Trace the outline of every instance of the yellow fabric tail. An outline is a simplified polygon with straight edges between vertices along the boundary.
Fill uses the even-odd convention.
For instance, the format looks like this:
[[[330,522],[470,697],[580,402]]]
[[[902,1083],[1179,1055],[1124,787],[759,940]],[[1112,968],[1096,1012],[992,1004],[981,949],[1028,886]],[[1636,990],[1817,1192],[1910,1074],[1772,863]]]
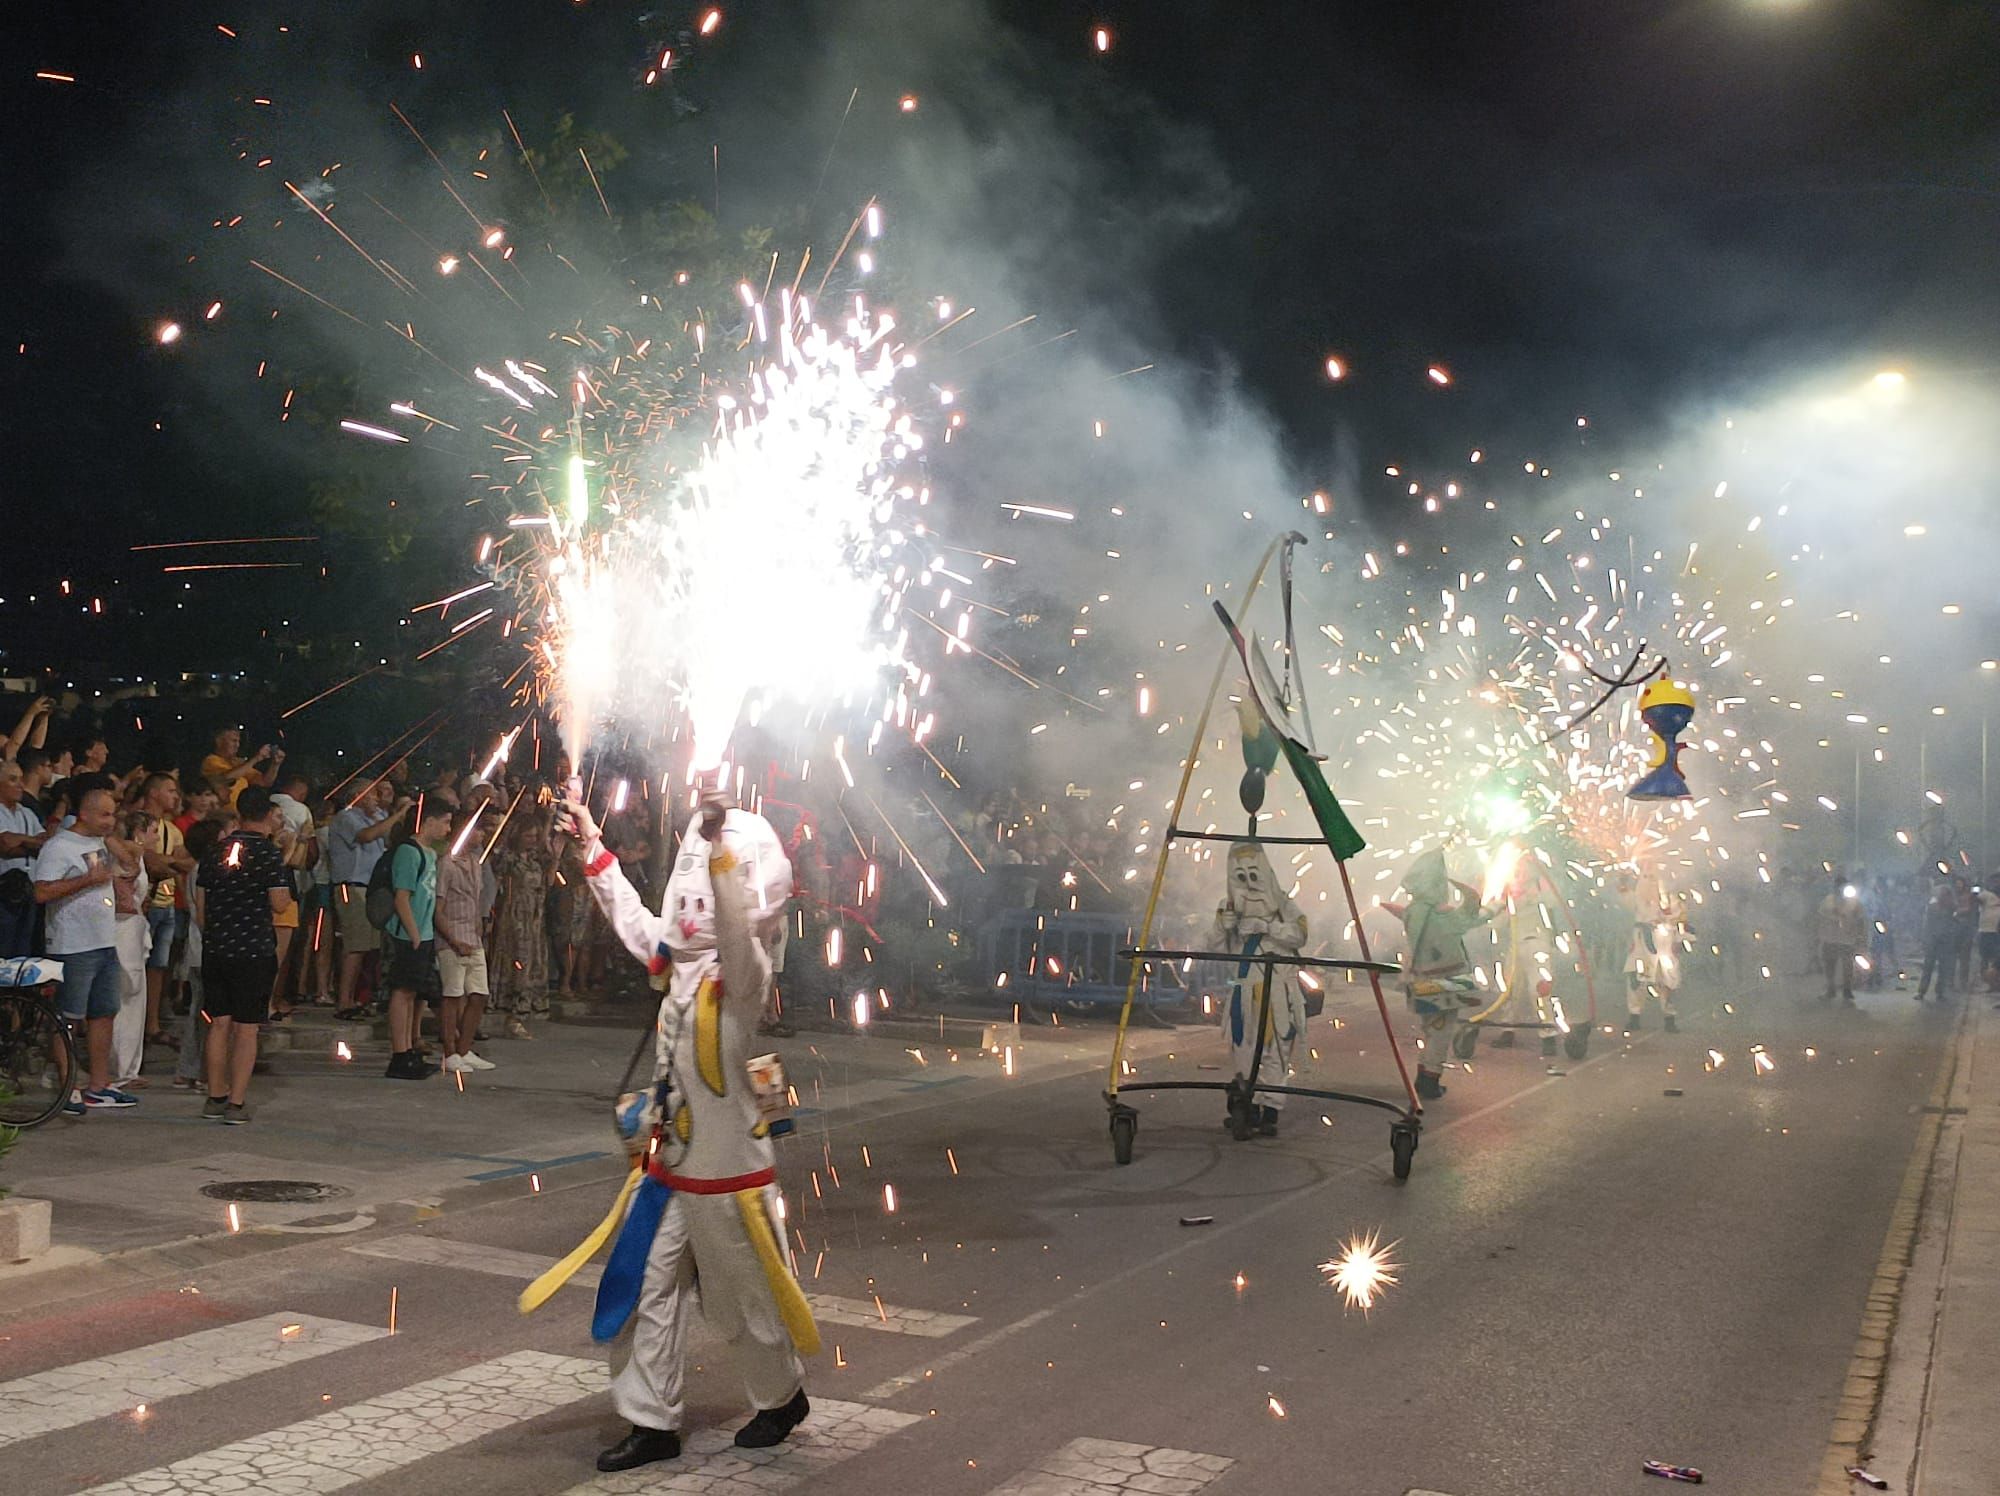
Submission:
[[[761,1189],[748,1189],[735,1194],[748,1237],[761,1262],[778,1309],[796,1349],[803,1356],[817,1355],[821,1348],[820,1336],[809,1306],[783,1258],[765,1211]]]
[[[518,1310],[525,1315],[540,1307],[573,1277],[614,1235],[623,1219],[630,1199],[642,1175],[642,1169],[635,1167],[626,1178],[610,1210],[596,1228],[571,1252],[527,1286],[518,1297]]]

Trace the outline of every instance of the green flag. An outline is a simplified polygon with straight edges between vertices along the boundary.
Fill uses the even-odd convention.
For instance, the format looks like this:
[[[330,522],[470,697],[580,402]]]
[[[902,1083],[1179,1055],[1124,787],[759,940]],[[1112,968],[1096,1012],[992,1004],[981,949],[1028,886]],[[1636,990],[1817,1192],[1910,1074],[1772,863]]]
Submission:
[[[1365,848],[1365,840],[1353,825],[1328,784],[1319,765],[1300,744],[1288,736],[1279,735],[1286,760],[1304,791],[1322,834],[1336,858],[1343,862],[1349,860]]]

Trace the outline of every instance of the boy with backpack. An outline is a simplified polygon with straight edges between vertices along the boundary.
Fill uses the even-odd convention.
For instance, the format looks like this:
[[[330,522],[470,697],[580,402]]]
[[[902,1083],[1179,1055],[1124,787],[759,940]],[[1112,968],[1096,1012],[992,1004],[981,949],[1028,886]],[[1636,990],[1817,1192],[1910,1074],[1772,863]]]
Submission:
[[[434,923],[437,898],[438,848],[450,834],[450,807],[440,801],[420,805],[414,817],[399,823],[390,851],[372,875],[367,893],[369,919],[384,931],[392,1054],[385,1076],[393,1079],[424,1080],[437,1072],[437,1067],[426,1062],[416,1048],[417,999],[430,999],[438,989]]]

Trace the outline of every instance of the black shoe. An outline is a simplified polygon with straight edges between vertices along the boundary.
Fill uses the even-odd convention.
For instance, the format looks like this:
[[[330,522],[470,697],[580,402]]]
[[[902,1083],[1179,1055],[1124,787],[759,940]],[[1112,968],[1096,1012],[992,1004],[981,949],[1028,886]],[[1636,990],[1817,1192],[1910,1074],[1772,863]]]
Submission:
[[[224,1125],[244,1125],[250,1122],[251,1118],[249,1110],[246,1105],[232,1102],[228,1104],[221,1120]]]
[[[634,1425],[628,1435],[618,1443],[602,1451],[596,1459],[596,1468],[602,1472],[617,1472],[631,1469],[651,1463],[676,1458],[682,1452],[679,1434],[673,1431],[652,1429]]]
[[[1419,1097],[1427,1100],[1440,1098],[1446,1094],[1446,1089],[1441,1083],[1440,1072],[1419,1065],[1415,1085],[1415,1089]]]
[[[1493,1041],[1493,1048],[1511,1048],[1516,1046],[1517,1036],[1513,1030],[1501,1030]]]
[[[1679,1032],[1675,1015],[1669,1014],[1664,1016],[1664,1033],[1675,1034]]]
[[[385,1078],[422,1081],[436,1073],[436,1068],[423,1061],[415,1050],[393,1054],[385,1073]]]
[[[201,1115],[204,1120],[219,1121],[224,1120],[228,1104],[227,1096],[221,1097],[206,1097]]]
[[[735,1446],[745,1448],[769,1448],[781,1443],[809,1415],[810,1405],[802,1388],[781,1408],[759,1410],[749,1423],[737,1431],[734,1437]]]
[[[1279,1112],[1275,1107],[1259,1107],[1257,1131],[1261,1136],[1274,1137],[1278,1132]]]

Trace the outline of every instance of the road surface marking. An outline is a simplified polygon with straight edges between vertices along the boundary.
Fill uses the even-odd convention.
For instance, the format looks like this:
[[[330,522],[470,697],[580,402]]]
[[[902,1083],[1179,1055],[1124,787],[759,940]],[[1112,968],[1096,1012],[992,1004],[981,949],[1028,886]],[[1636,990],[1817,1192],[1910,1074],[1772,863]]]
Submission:
[[[876,1302],[852,1299],[807,1291],[805,1296],[816,1317],[824,1323],[865,1328],[928,1338],[943,1338],[978,1322],[976,1317],[919,1310],[884,1304],[878,1309]]]
[[[476,1272],[531,1282],[555,1263],[554,1258],[492,1246],[412,1233],[353,1244],[346,1249],[356,1254],[409,1263]],[[826,1323],[929,1338],[943,1338],[977,1322],[975,1317],[936,1312],[862,1300],[809,1292],[805,1295],[816,1316]],[[595,1288],[601,1277],[601,1267],[589,1263],[568,1280],[572,1286]]]
[[[405,1387],[123,1479],[93,1487],[85,1496],[208,1496],[221,1491],[273,1491],[289,1496],[316,1496],[376,1478],[605,1391],[608,1376],[602,1363],[532,1351],[521,1351]]]
[[[0,1447],[209,1388],[387,1336],[388,1330],[289,1312],[282,1312],[202,1330],[180,1337],[0,1383]]]
[[[1235,1463],[1223,1456],[1082,1437],[1068,1443],[992,1491],[991,1496],[1195,1496]]]
[[[1016,1321],[998,1328],[958,1349],[938,1358],[922,1370],[895,1376],[862,1392],[862,1397],[875,1401],[891,1398],[909,1387],[923,1383],[937,1372],[963,1361],[1030,1328],[1055,1313],[1056,1309],[1052,1307],[1036,1311]]]
[[[807,1421],[781,1445],[767,1450],[743,1450],[733,1446],[733,1428],[700,1429],[686,1440],[681,1458],[632,1471],[601,1475],[569,1489],[563,1496],[650,1496],[656,1493],[697,1493],[701,1496],[764,1496],[800,1485],[917,1421],[920,1416],[816,1397]]]
[[[553,1265],[557,1259],[500,1247],[408,1232],[349,1245],[345,1250],[360,1255],[381,1258],[391,1261],[467,1271],[531,1282]],[[602,1277],[599,1265],[586,1263],[568,1282],[572,1286],[595,1288]]]

